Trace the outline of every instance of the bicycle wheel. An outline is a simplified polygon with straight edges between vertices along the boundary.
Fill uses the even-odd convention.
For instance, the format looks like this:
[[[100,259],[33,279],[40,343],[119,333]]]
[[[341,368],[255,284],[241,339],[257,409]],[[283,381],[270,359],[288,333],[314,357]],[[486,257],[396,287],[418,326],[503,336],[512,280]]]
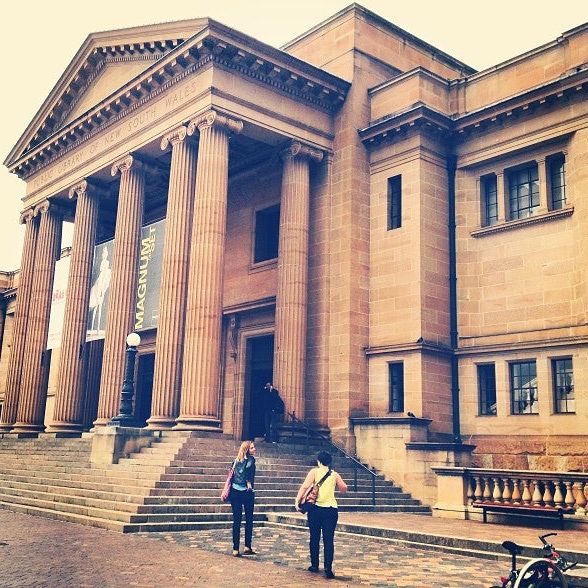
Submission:
[[[568,583],[565,577],[559,568],[547,560],[543,559],[536,559],[528,562],[521,570],[515,583],[513,588],[568,588]]]

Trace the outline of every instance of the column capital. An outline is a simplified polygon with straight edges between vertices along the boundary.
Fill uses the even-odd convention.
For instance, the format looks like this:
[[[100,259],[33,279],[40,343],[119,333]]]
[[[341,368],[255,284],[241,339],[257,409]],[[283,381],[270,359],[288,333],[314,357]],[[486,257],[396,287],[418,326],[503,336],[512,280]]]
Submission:
[[[188,131],[185,125],[181,125],[168,132],[163,136],[161,140],[160,147],[163,151],[167,150],[170,145],[172,146],[180,143],[184,141],[188,135]]]
[[[322,161],[324,155],[322,151],[314,148],[308,145],[306,145],[298,141],[292,141],[286,148],[282,150],[281,155],[282,158],[304,157],[318,162]]]
[[[32,207],[22,211],[20,214],[19,220],[19,224],[26,224],[30,221],[35,217],[34,211],[34,207]]]
[[[112,164],[111,171],[111,176],[116,176],[119,172],[121,175],[128,172],[133,166],[137,167],[141,166],[141,161],[136,157],[128,153],[127,155],[116,161]]]
[[[49,212],[63,216],[66,212],[63,207],[49,200],[45,200],[34,207],[34,217],[45,214]]]
[[[88,179],[84,178],[74,185],[69,189],[68,196],[70,199],[77,198],[84,194],[89,192],[93,195],[102,195],[106,194],[106,190],[103,186],[96,183]]]
[[[216,126],[221,128],[227,132],[236,134],[240,133],[243,128],[243,122],[220,114],[214,110],[210,110],[189,121],[187,132],[190,136],[194,134],[198,131],[200,132],[205,128]]]

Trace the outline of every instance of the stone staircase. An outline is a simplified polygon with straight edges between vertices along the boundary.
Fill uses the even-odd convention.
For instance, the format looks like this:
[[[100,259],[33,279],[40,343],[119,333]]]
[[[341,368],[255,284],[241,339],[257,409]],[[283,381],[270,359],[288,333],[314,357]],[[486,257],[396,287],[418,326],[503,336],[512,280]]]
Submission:
[[[97,465],[90,462],[92,434],[85,434],[79,439],[66,439],[43,435],[35,439],[17,439],[9,435],[0,438],[0,508],[126,532],[173,531],[228,527],[232,519],[230,505],[221,503],[219,495],[238,443],[228,437],[195,435],[189,433],[167,432],[153,438],[151,446],[120,460],[117,464]],[[260,444],[258,446],[256,484],[256,520],[265,520],[268,512],[292,512],[294,497],[316,454],[317,449],[295,444]],[[334,467],[350,485],[350,492],[337,498],[342,511],[426,512],[430,510],[379,475],[376,481],[376,507],[371,504],[371,478],[367,472],[358,473],[358,492],[353,491],[353,469],[349,459],[335,459]]]

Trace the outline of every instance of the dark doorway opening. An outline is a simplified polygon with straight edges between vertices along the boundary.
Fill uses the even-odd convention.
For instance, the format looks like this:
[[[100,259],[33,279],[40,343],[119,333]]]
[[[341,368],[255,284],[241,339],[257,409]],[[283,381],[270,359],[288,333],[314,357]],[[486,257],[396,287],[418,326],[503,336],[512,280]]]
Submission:
[[[264,436],[265,430],[263,404],[264,384],[272,381],[273,369],[274,335],[268,335],[257,337],[247,338],[246,357],[245,391],[243,439],[252,439]]]
[[[146,421],[151,415],[152,396],[154,369],[155,353],[143,354],[138,356],[138,362],[136,388],[135,410],[134,415],[137,422],[137,426],[142,427],[146,426]]]

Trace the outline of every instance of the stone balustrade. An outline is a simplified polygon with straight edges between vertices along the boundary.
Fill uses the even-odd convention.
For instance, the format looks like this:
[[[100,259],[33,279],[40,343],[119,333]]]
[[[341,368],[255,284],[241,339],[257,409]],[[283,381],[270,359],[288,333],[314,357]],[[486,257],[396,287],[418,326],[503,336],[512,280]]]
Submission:
[[[574,472],[559,472],[495,469],[450,467],[434,468],[438,481],[438,501],[434,508],[445,512],[444,516],[449,516],[448,511],[465,513],[475,503],[503,504],[509,506],[524,506],[573,508],[576,516],[588,521],[588,473]]]

